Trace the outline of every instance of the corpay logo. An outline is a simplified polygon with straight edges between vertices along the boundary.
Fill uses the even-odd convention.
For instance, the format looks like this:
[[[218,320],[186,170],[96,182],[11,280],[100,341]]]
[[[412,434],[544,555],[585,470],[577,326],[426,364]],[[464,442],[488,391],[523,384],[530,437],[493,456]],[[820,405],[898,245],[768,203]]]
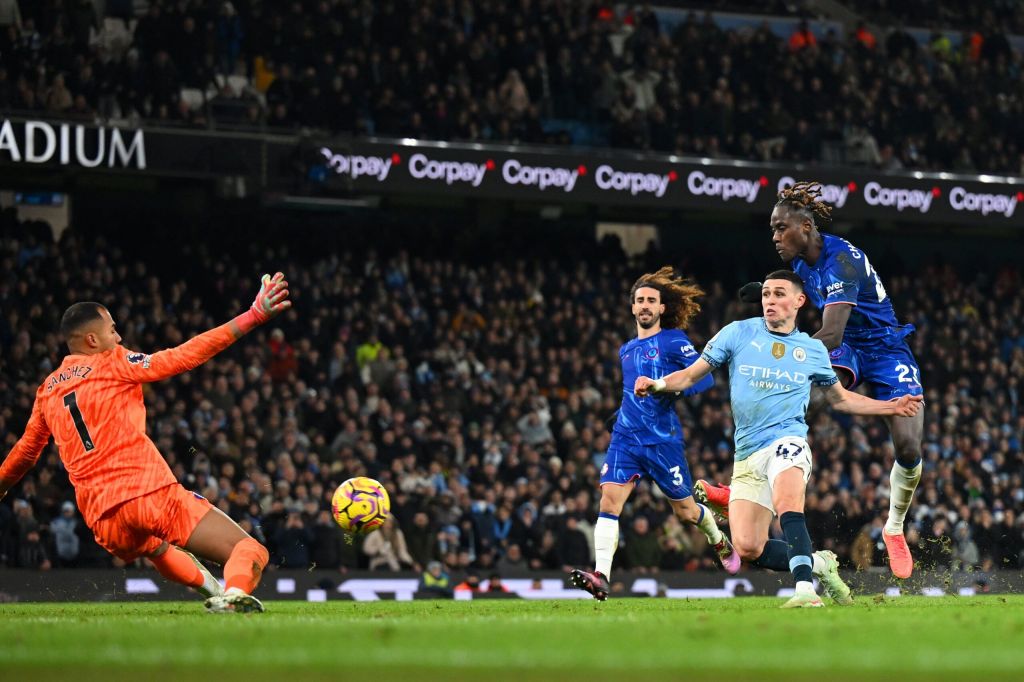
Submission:
[[[754,180],[710,177],[698,170],[690,173],[687,179],[687,186],[692,195],[719,196],[724,202],[734,198],[740,198],[749,203],[754,203],[762,183]]]
[[[392,166],[392,158],[370,157],[358,155],[348,155],[336,154],[324,146],[320,151],[327,161],[327,165],[340,175],[347,174],[354,180],[362,176],[371,176],[380,182],[386,179]]]
[[[659,198],[665,194],[669,182],[674,179],[676,173],[672,172],[666,175],[658,175],[651,173],[627,172],[616,171],[613,167],[606,165],[600,165],[595,172],[595,181],[598,187],[603,190],[614,190],[623,191],[627,190],[634,196],[643,193],[652,193]]]
[[[525,166],[515,159],[510,159],[502,165],[502,176],[509,185],[532,185],[543,191],[548,188],[559,188],[567,193],[572,191],[580,174],[581,168],[586,173],[582,166],[576,169],[554,168],[539,166]]]
[[[851,185],[841,185],[821,184],[822,194],[822,199],[829,204],[836,208],[842,208],[845,204],[849,195]],[[789,176],[785,176],[779,179],[777,187],[777,191],[781,191],[788,186],[792,186],[796,183],[795,179]]]
[[[949,195],[950,206],[957,211],[979,212],[984,216],[994,212],[999,213],[1008,218],[1013,217],[1018,200],[1018,195],[1005,195],[968,192],[964,187],[956,186],[951,189]]]
[[[480,185],[488,168],[486,163],[476,164],[467,162],[441,161],[432,160],[420,152],[409,157],[409,173],[415,178],[419,179],[444,180],[447,185],[452,185],[456,183],[468,183],[475,188]]]
[[[875,181],[866,183],[864,190],[864,199],[869,205],[876,206],[896,207],[897,211],[902,211],[907,208],[915,209],[923,214],[928,212],[935,194],[927,191],[899,188],[895,189],[884,187]]]

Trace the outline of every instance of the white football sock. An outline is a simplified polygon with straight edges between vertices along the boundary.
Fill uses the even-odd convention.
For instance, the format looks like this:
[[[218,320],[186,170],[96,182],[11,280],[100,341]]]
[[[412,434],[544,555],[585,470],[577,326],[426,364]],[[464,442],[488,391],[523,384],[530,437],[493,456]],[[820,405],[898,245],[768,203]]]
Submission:
[[[722,539],[722,534],[710,509],[704,505],[697,503],[697,505],[703,512],[701,519],[696,525],[705,535],[711,545],[717,545]]]
[[[922,472],[922,462],[912,469],[904,467],[895,461],[890,476],[890,508],[889,515],[884,528],[884,532],[890,535],[902,534],[904,521]]]
[[[613,557],[617,547],[619,536],[618,518],[612,519],[600,515],[594,527],[594,542],[596,571],[602,573],[605,577],[610,579],[610,573]]]
[[[825,562],[817,552],[813,552],[812,555],[812,573],[816,576],[820,576],[824,574],[826,570],[826,566]]]
[[[808,581],[797,581],[795,587],[795,591],[798,593],[815,593],[814,588],[812,583]]]

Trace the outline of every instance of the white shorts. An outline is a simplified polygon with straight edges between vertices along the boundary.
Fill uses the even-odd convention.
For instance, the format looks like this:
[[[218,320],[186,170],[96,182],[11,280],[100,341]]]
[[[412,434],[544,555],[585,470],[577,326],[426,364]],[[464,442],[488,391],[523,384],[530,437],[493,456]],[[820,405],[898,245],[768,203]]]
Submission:
[[[734,463],[734,469],[730,485],[731,490],[730,498],[751,501],[775,512],[772,502],[772,491],[775,478],[785,470],[795,467],[802,469],[805,486],[810,477],[812,468],[812,458],[809,446],[805,439],[792,436],[786,436],[757,451],[747,458]]]

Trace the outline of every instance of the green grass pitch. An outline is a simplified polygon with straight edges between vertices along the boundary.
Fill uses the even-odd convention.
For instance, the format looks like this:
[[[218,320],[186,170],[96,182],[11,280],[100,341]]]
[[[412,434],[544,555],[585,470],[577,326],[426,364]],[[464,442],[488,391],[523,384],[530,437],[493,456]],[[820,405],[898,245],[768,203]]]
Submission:
[[[601,604],[591,601],[531,601],[509,600],[386,602],[269,602],[263,615],[208,615],[199,602],[0,604],[0,678],[7,680],[137,680],[277,680],[281,682],[379,680],[593,681],[598,680],[813,680],[986,681],[1024,679],[1024,596],[861,598],[854,606],[784,611],[775,597],[714,600],[620,599]]]

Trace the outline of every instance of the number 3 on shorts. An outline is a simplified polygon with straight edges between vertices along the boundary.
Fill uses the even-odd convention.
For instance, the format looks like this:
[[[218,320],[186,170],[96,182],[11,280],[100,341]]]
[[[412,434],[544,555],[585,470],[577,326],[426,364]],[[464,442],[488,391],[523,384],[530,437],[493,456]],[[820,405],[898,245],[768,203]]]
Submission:
[[[669,472],[673,474],[672,481],[674,485],[678,486],[683,483],[683,478],[680,469],[682,468],[679,466],[674,466],[669,468]]]

